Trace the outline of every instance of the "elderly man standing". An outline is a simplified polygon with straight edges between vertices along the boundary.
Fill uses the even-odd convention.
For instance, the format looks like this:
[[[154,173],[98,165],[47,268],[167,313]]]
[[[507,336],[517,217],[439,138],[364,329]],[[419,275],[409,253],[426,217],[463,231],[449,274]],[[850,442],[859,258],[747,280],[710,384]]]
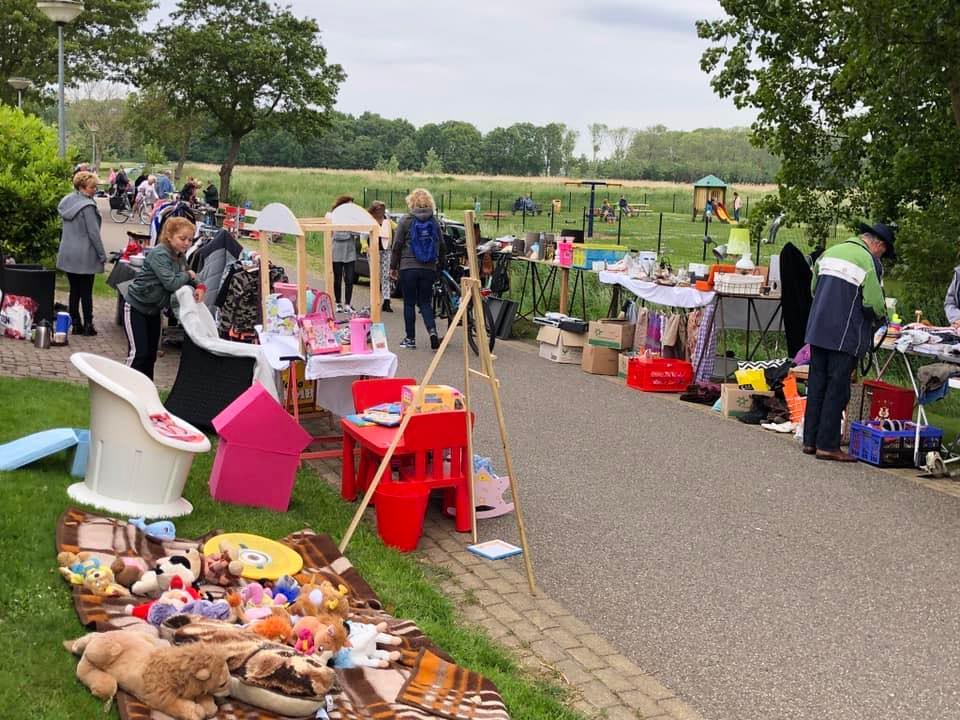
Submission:
[[[805,338],[811,347],[811,355],[803,433],[803,452],[824,460],[853,461],[857,459],[840,450],[842,414],[849,400],[851,376],[858,360],[870,350],[875,328],[881,324],[885,316],[881,258],[895,259],[893,228],[879,222],[871,227],[862,223],[857,228],[861,234],[836,245],[824,252],[815,265],[812,283],[813,298]]]
[[[157,179],[156,184],[156,190],[160,199],[165,199],[173,194],[174,187],[170,177],[170,170],[164,170]]]

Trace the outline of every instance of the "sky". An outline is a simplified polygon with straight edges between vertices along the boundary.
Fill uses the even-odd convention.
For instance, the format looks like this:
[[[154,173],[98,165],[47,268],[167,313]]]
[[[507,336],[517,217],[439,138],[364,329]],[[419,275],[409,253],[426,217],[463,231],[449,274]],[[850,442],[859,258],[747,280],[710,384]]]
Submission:
[[[696,37],[695,19],[723,17],[718,0],[421,0],[416,4],[394,0],[284,0],[298,16],[313,16],[320,26],[329,61],[339,63],[348,75],[338,92],[337,109],[355,115],[369,110],[389,118],[404,117],[415,125],[448,120],[469,121],[483,132],[518,122],[561,122],[579,132],[578,152],[590,155],[588,125],[593,123],[640,128],[661,124],[671,129],[748,126],[756,114],[736,109],[732,101],[715,96],[698,62],[707,44]],[[161,0],[161,8],[172,8],[174,0]]]

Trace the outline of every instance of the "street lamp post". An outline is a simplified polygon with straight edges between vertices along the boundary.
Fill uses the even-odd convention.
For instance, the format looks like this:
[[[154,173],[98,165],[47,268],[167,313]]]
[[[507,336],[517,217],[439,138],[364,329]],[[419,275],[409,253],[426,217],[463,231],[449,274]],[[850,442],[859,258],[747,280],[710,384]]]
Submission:
[[[95,169],[97,168],[97,154],[96,135],[99,129],[98,123],[92,122],[87,124],[87,128],[92,137],[92,148],[91,167]]]
[[[58,98],[59,154],[61,158],[65,157],[66,142],[65,123],[64,70],[64,54],[63,31],[64,26],[74,20],[83,10],[84,6],[82,0],[42,0],[37,2],[38,9],[58,26]]]
[[[21,77],[10,77],[8,80],[8,84],[16,90],[18,94],[18,108],[22,109],[22,91],[26,90],[32,87],[33,83],[31,80]]]

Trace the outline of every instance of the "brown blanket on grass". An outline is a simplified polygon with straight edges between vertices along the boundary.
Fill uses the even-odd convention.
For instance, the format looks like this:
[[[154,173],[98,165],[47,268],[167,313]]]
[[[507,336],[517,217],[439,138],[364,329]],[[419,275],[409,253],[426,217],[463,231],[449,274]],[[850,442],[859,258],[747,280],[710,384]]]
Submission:
[[[319,573],[333,583],[347,586],[351,594],[351,618],[372,623],[387,622],[387,632],[401,637],[401,659],[390,669],[357,668],[337,671],[338,687],[332,697],[331,720],[427,720],[438,716],[437,711],[402,703],[398,694],[411,678],[425,676],[419,668],[425,655],[453,663],[448,656],[432,644],[415,623],[397,619],[383,611],[378,597],[329,536],[305,529],[280,540],[301,554],[305,562],[301,576]],[[145,568],[151,568],[159,558],[194,547],[200,549],[206,539],[220,532],[215,530],[198,540],[153,541],[127,522],[72,508],[62,514],[56,530],[57,551],[92,551],[108,563],[117,555],[141,559]],[[81,622],[102,631],[124,628],[144,622],[125,614],[124,608],[131,598],[103,598],[86,593],[82,587],[72,586],[74,603]],[[220,706],[217,720],[285,720],[275,713],[232,700]],[[485,701],[479,706],[468,698],[460,708],[463,714],[450,714],[445,717],[500,720],[509,716],[496,710],[504,705],[497,694],[496,701],[489,704]],[[124,720],[158,720],[167,717],[152,711],[130,695],[120,692],[117,696],[118,711]],[[199,589],[213,597],[223,596],[224,588],[202,584]]]

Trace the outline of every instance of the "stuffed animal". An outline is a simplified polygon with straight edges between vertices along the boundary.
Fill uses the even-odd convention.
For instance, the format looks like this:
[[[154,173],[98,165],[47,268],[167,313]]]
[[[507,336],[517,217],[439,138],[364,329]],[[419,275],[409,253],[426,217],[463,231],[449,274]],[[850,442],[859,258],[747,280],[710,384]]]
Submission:
[[[128,589],[140,579],[144,571],[139,563],[143,562],[137,558],[126,558],[119,556],[111,564],[110,568],[114,575],[115,581],[120,585]]]
[[[84,551],[79,553],[65,552],[58,553],[57,559],[60,574],[72,585],[82,585],[86,574],[88,570],[100,567],[100,560],[93,553]]]
[[[135,582],[131,588],[134,594],[154,597],[158,596],[169,588],[173,577],[180,577],[183,581],[185,586],[194,584],[201,575],[202,561],[199,552],[194,547],[190,549],[161,559],[157,564],[156,568],[143,574],[139,581]]]
[[[300,584],[290,575],[283,575],[273,583],[273,590],[274,594],[281,593],[287,599],[288,603],[295,603],[301,592]]]
[[[346,587],[341,584],[336,588],[328,581],[324,581],[318,585],[311,583],[303,584],[296,602],[291,606],[290,611],[294,614],[302,616],[312,615],[335,614],[346,620],[349,614],[349,602],[347,597],[348,591]]]
[[[178,602],[166,602],[158,601],[153,604],[147,615],[147,622],[158,627],[169,618],[178,614],[188,614],[195,615],[209,619],[223,621],[231,621],[232,611],[228,603],[224,600],[211,601],[203,599],[189,601],[185,605]],[[168,594],[166,592],[162,598]]]
[[[328,651],[335,653],[351,645],[347,635],[347,630],[342,619],[338,616],[328,614],[319,616],[301,616],[293,627],[293,633],[297,638],[298,645],[302,643],[302,647],[296,647],[301,654]]]
[[[402,654],[398,651],[385,651],[377,648],[377,643],[394,646],[402,643],[399,637],[391,635],[385,633],[387,623],[382,623],[375,625],[365,623],[349,622],[349,643],[333,655],[333,667],[345,669],[361,666],[377,668],[385,668],[389,666],[389,662],[399,660]]]
[[[146,523],[144,518],[134,518],[129,520],[129,523],[135,526],[149,538],[158,541],[171,541],[175,539],[176,535],[175,527],[173,523],[169,521],[159,521],[150,523]]]
[[[225,657],[212,646],[194,645],[171,647],[164,641],[140,633],[117,630],[100,633],[92,633],[64,644],[71,653],[82,656],[77,667],[77,678],[91,689],[93,694],[109,703],[120,689],[130,693],[150,708],[168,715],[177,720],[202,720],[218,713],[214,697],[227,697],[230,676]]]
[[[234,544],[223,539],[219,545],[219,553],[203,556],[203,578],[208,583],[224,587],[239,586],[243,565],[240,559],[239,548]]]
[[[153,623],[150,616],[155,606],[172,605],[175,611],[173,614],[166,610],[157,610],[154,617],[167,616],[180,612],[190,603],[201,598],[199,593],[193,588],[184,584],[181,577],[173,577],[169,588],[157,599],[135,606],[130,604],[125,607],[125,613],[159,626],[160,622]]]
[[[269,588],[264,588],[259,582],[251,582],[241,590],[240,595],[242,602],[242,611],[248,622],[265,618],[273,614],[273,608],[287,606],[287,598],[281,593],[274,594]]]
[[[128,590],[114,581],[114,574],[111,568],[102,566],[88,569],[84,577],[83,587],[92,594],[103,597],[122,597],[130,595]]]
[[[293,635],[293,629],[289,617],[285,613],[280,614],[274,614],[253,623],[249,626],[249,629],[264,638],[273,642],[286,644]]]

